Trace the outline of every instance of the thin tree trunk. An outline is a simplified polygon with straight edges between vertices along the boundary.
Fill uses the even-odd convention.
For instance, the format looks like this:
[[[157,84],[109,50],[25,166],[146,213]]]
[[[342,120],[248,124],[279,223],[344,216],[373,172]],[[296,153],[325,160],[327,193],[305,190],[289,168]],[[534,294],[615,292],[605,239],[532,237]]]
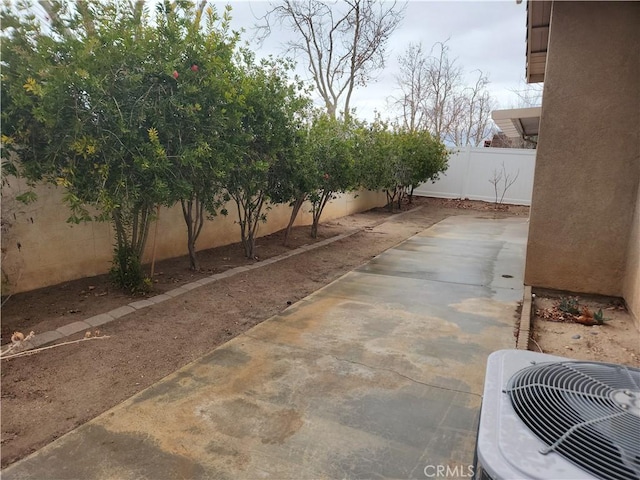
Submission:
[[[238,215],[238,222],[240,226],[241,234],[241,241],[245,255],[248,257],[249,253],[249,249],[246,232],[247,223],[247,219],[248,213],[247,214],[248,207],[244,208],[246,203],[242,197],[242,193],[238,192],[233,193],[229,192],[231,197],[233,198],[236,204]]]
[[[402,202],[406,195],[406,191],[405,187],[400,187],[400,189],[398,191],[398,201],[397,199],[398,206],[398,210],[401,210],[402,208]]]
[[[387,199],[387,205],[385,205],[389,208],[390,212],[394,212],[394,206],[395,202],[394,201],[397,193],[395,188],[394,187],[393,193],[389,190],[385,190],[386,195]]]
[[[243,193],[237,192],[230,196],[235,200],[238,212],[238,216],[241,232],[241,241],[246,258],[254,258],[255,242],[255,232],[257,229],[257,223],[262,206],[264,197],[263,193],[258,194],[260,199],[254,207],[251,198],[244,198]]]
[[[135,253],[136,247],[136,240],[138,237],[138,210],[134,209],[132,214],[131,229],[131,233],[130,244],[131,248]]]
[[[141,262],[147,240],[149,231],[151,212],[152,207],[145,205],[140,207],[142,215],[141,214],[140,223],[138,227],[138,236],[135,240],[136,249],[135,251],[138,258]]]
[[[256,259],[255,250],[255,244],[257,231],[259,224],[261,213],[264,203],[265,197],[264,192],[261,191],[258,195],[258,201],[256,205],[253,209],[250,215],[251,221],[249,232],[249,251],[247,257],[251,259]]]
[[[353,38],[352,51],[350,62],[350,67],[348,79],[348,86],[346,95],[344,117],[347,121],[350,117],[350,101],[355,84],[357,71],[356,66],[356,62],[357,56],[360,52],[357,45],[360,35],[361,26],[360,5],[357,1],[353,6],[355,10],[355,30]]]
[[[113,224],[116,232],[116,239],[117,245],[114,260],[118,277],[117,282],[123,288],[134,291],[138,290],[143,286],[142,281],[144,277],[141,267],[141,260],[148,235],[152,207],[145,204],[140,204],[124,212],[120,209],[115,209],[112,213]]]
[[[126,236],[124,231],[124,227],[122,219],[120,212],[117,209],[112,212],[112,217],[114,226],[116,233],[117,250],[126,246]]]
[[[200,268],[196,253],[195,246],[193,242],[189,242],[188,247],[188,251],[190,262],[190,269],[193,271],[199,271]]]
[[[204,225],[205,219],[205,208],[203,200],[202,202],[196,195],[195,199],[196,205],[196,217],[194,233],[194,237],[193,244],[195,250],[195,245],[200,235]]]
[[[319,202],[317,206],[314,206],[313,213],[313,218],[311,232],[311,237],[315,239],[317,237],[319,222],[322,213],[324,208],[328,202],[333,192],[331,191],[323,191]]]
[[[152,255],[150,273],[150,278],[153,280],[155,269],[156,250],[157,238],[159,221],[160,205],[157,206],[157,211],[155,223],[154,235],[153,240]]]
[[[195,221],[193,216],[194,198],[187,199],[189,200],[181,199],[180,201],[185,222],[187,229],[187,244],[189,257],[190,267],[191,270],[197,271],[199,267],[195,249],[196,235],[196,226],[193,222],[197,222],[197,213]]]
[[[294,223],[301,208],[303,204],[306,199],[306,193],[304,195],[297,197],[292,207],[292,210],[289,222],[286,228],[285,233],[283,244],[284,246],[288,246],[288,240]]]

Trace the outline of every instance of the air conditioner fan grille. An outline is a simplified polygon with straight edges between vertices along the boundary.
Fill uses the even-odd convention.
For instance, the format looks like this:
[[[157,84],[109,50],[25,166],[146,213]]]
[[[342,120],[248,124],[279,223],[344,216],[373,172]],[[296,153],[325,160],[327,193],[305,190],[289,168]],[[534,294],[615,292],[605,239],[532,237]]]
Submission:
[[[640,479],[640,370],[619,365],[590,362],[556,362],[536,364],[519,371],[509,379],[506,391],[518,416],[547,447],[541,453],[556,452],[598,478],[617,480]]]

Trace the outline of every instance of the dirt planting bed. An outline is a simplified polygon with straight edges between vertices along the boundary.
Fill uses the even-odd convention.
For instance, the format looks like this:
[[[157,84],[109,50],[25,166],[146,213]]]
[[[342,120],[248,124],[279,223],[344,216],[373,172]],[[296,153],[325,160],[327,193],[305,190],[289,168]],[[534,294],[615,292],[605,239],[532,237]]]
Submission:
[[[640,334],[634,325],[633,320],[620,299],[589,296],[580,296],[557,292],[538,291],[534,300],[533,313],[533,334],[530,349],[573,359],[589,361],[599,361],[640,367]]]

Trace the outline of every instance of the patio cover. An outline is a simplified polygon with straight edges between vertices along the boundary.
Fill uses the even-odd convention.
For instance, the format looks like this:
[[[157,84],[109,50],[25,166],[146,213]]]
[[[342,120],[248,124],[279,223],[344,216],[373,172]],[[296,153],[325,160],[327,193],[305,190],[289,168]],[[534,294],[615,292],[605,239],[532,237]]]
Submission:
[[[503,133],[509,137],[514,138],[522,138],[526,139],[538,135],[541,111],[541,107],[524,108],[501,110],[493,110],[492,117],[494,121]]]

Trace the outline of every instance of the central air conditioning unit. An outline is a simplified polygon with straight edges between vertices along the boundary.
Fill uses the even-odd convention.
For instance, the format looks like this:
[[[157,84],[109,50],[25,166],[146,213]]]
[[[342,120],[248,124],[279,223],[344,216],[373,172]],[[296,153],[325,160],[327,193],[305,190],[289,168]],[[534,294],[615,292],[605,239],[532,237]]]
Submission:
[[[549,480],[574,479],[640,480],[640,369],[614,364],[577,361],[565,358],[519,350],[502,350],[489,355],[476,451],[475,479],[532,479]]]

